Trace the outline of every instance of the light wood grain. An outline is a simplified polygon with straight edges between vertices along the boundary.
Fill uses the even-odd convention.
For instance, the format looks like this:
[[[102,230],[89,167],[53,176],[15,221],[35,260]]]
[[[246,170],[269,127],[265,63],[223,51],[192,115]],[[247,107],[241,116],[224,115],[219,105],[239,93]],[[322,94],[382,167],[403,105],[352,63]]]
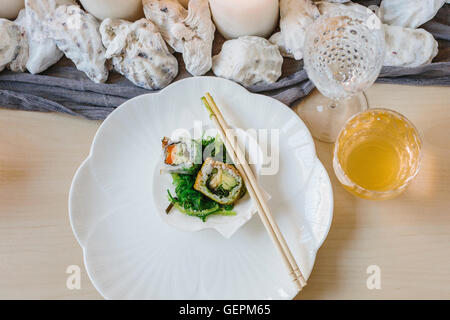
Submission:
[[[421,134],[424,144],[424,156],[422,168],[413,184],[398,198],[384,202],[364,200],[351,195],[341,187],[332,169],[332,145],[316,141],[317,154],[326,167],[333,185],[335,203],[333,223],[329,234],[323,246],[319,251],[314,269],[306,287],[298,298],[309,299],[450,299],[450,88],[417,87],[386,85],[376,85],[367,91],[370,107],[384,107],[399,111],[414,123]],[[381,290],[368,290],[366,284],[368,276],[366,270],[369,265],[378,265],[381,270]]]
[[[425,154],[422,169],[412,186],[398,198],[384,202],[373,202],[359,199],[349,194],[338,184],[331,167],[331,145],[317,142],[317,151],[331,178],[335,199],[334,220],[328,237],[318,254],[315,267],[308,283],[298,297],[307,299],[434,298],[450,298],[450,88],[376,85],[368,91],[371,107],[381,106],[394,109],[408,117],[418,128],[423,137]],[[67,202],[71,180],[78,166],[88,153],[91,141],[100,123],[62,115],[14,111],[0,109],[0,299],[101,299],[89,281],[84,268],[81,249],[73,236],[68,219]],[[79,265],[82,270],[81,290],[67,290],[66,285],[66,268],[70,265]],[[368,290],[366,286],[366,270],[369,265],[378,265],[381,269],[382,290]]]
[[[88,153],[91,141],[98,127],[99,123],[61,115],[16,111],[0,110],[0,299],[74,299],[101,298],[91,284],[84,270],[82,252],[73,235],[68,218],[68,195],[72,178],[77,168]],[[69,265],[79,265],[82,269],[81,290],[68,290],[66,286],[66,270]]]

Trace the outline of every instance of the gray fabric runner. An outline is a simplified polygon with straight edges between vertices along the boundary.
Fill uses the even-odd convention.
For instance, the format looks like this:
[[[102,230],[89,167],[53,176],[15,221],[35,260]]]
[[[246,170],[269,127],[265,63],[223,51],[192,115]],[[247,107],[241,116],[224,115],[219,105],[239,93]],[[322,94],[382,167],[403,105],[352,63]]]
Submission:
[[[97,84],[91,81],[82,73],[77,70],[70,60],[64,59],[40,75],[32,75],[28,73],[15,73],[8,71],[0,72],[0,106],[7,108],[33,111],[52,112],[63,112],[68,114],[82,116],[89,119],[104,119],[117,107],[129,99],[139,95],[154,92],[137,87],[119,74],[112,72],[106,84]],[[421,26],[432,33],[439,43],[439,54],[431,64],[415,68],[389,67],[384,67],[377,82],[422,86],[429,85],[450,86],[450,5],[444,5],[433,20]],[[292,59],[285,59],[283,66],[283,76],[274,84],[249,87],[249,91],[265,94],[281,101],[287,105],[291,106],[307,95],[314,87],[303,68],[303,61],[296,61]],[[180,54],[175,54],[180,64],[180,71],[175,81],[191,76],[186,71]],[[216,34],[213,53],[219,53],[224,40],[220,35]],[[380,3],[376,0],[356,1],[367,5]],[[206,75],[214,75],[210,72]]]

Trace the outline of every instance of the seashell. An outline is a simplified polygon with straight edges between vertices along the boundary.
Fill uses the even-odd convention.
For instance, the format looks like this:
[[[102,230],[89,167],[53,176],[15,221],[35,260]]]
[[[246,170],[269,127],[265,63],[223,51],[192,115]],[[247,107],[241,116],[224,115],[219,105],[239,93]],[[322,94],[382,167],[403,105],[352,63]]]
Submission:
[[[217,76],[233,80],[247,86],[263,83],[268,84],[276,82],[281,75],[283,59],[276,45],[263,38],[254,36],[246,36],[236,39],[227,41],[223,44],[222,51],[217,55],[213,57],[213,73]]]
[[[272,35],[269,40],[271,43],[277,45],[280,52],[283,57],[294,58],[294,57],[289,51],[286,47],[286,43],[285,45],[283,34],[281,32],[277,32]]]
[[[48,33],[49,37],[54,40],[57,46],[68,58],[74,62],[78,70],[83,72],[93,81],[97,83],[105,82],[108,77],[108,70],[106,66],[105,49],[103,46],[101,36],[99,30],[100,25],[96,18],[85,12],[77,5],[63,5],[56,8],[53,14],[47,19],[45,29]]]
[[[138,86],[149,89],[161,89],[168,85],[176,76],[178,72],[178,63],[175,57],[170,53],[168,48],[161,35],[154,24],[146,19],[141,19],[133,23],[124,20],[116,19],[105,19],[100,26],[100,31],[103,43],[107,49],[105,56],[107,59],[111,59],[114,69],[123,75]]]
[[[26,28],[26,14],[25,9],[21,9],[18,14],[16,19],[14,21],[15,23],[23,28]]]
[[[441,7],[445,4],[446,0],[383,0],[380,5],[380,18],[384,24],[406,27],[411,28],[416,28],[433,18]]]
[[[311,23],[320,15],[319,11],[315,4],[310,0],[280,0],[280,29],[281,34],[275,34],[268,40],[273,43],[279,45],[281,50],[285,56],[292,57],[300,61],[303,57],[303,50],[306,34],[306,30]]]
[[[431,34],[423,29],[414,29],[395,26],[384,25],[385,30],[386,52],[383,65],[387,66],[408,67],[415,67],[430,63],[437,54],[438,52],[438,43]]]
[[[4,70],[5,67],[14,72],[24,72],[26,69],[26,63],[28,59],[28,41],[25,29],[21,24],[23,19],[20,16],[16,22],[4,19],[0,19],[0,71]]]
[[[212,63],[212,45],[214,37],[215,27],[212,21],[208,0],[190,0],[188,6],[188,11],[176,0],[143,0],[144,10],[145,16],[157,26],[164,39],[174,50],[183,54],[183,58],[188,72],[195,76],[203,75],[211,69]]]
[[[65,5],[74,4],[75,2],[71,0],[25,0],[26,24],[26,28],[29,41],[29,59],[27,63],[27,68],[30,73],[35,74],[41,73],[60,60],[64,54],[58,49],[53,39],[50,39],[48,32],[45,27],[45,22],[54,12],[58,6]]]

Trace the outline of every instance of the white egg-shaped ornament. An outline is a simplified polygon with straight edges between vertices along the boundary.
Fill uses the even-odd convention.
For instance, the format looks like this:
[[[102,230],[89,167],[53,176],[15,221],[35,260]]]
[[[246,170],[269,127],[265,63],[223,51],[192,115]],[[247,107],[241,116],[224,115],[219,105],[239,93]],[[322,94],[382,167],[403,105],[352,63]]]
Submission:
[[[120,0],[79,0],[85,10],[100,20],[104,20],[108,18],[115,19],[122,19],[130,21],[135,21],[143,17],[143,11],[142,0],[126,0],[128,1]]]
[[[209,0],[211,11],[215,25],[221,34],[228,39],[235,39],[242,36],[255,36],[266,37],[271,35],[277,24],[279,19],[279,0],[273,0]]]

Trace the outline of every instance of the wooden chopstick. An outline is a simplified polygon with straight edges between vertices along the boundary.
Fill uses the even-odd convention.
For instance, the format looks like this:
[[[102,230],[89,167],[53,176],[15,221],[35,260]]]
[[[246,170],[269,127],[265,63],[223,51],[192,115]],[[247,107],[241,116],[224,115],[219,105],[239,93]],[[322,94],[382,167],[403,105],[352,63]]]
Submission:
[[[273,217],[262,192],[251,169],[246,160],[244,154],[237,143],[226,134],[230,129],[223,116],[213,99],[208,92],[202,100],[210,113],[210,115],[221,135],[228,152],[238,170],[243,178],[250,195],[257,207],[259,215],[274,244],[280,253],[283,260],[296,287],[300,290],[306,285],[306,282],[276,222]]]

